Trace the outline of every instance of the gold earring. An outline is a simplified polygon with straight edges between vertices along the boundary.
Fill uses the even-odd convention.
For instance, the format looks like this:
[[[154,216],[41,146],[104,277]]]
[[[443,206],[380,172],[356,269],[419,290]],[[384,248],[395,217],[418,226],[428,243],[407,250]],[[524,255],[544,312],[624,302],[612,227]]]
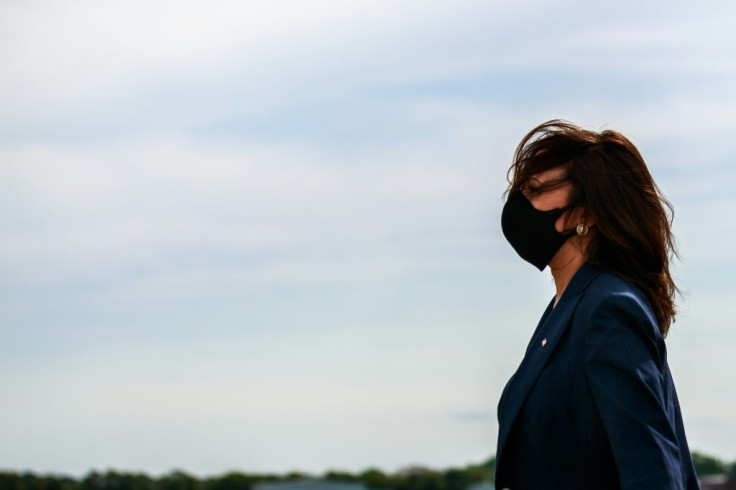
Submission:
[[[583,223],[581,223],[576,227],[576,231],[579,236],[583,236],[587,234],[588,230],[588,226]]]

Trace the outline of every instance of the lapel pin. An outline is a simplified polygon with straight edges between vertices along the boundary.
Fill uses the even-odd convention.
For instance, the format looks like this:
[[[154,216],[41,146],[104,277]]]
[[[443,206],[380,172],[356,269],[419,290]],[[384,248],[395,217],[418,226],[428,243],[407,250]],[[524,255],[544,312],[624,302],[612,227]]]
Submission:
[[[542,347],[545,347],[546,346],[548,342],[546,338],[544,338],[541,342]]]

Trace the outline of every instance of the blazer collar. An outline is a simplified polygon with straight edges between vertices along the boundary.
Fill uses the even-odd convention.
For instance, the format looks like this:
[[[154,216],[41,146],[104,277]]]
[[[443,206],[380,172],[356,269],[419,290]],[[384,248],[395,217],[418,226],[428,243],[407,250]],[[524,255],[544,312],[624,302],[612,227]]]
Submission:
[[[512,425],[518,413],[526,399],[537,378],[551,356],[560,338],[566,329],[584,290],[600,272],[596,267],[584,263],[574,275],[557,304],[553,308],[554,298],[550,303],[543,315],[533,335],[521,364],[507,385],[501,400],[502,408],[499,404],[499,432],[497,450],[497,461],[500,462],[502,451]]]

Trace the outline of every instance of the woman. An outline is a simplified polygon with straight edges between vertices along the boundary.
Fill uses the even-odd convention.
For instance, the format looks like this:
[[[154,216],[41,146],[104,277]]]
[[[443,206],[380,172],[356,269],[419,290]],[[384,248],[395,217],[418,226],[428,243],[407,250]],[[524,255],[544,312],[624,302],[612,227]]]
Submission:
[[[533,129],[518,145],[509,173],[508,197],[502,215],[503,234],[521,257],[541,270],[549,266],[557,292],[542,316],[519,367],[506,386],[498,406],[499,430],[496,466],[496,487],[517,490],[554,489],[699,489],[686,439],[678,400],[668,365],[664,339],[675,315],[674,294],[678,291],[669,271],[669,259],[674,252],[669,203],[662,197],[636,147],[617,131],[592,132],[555,119]]]

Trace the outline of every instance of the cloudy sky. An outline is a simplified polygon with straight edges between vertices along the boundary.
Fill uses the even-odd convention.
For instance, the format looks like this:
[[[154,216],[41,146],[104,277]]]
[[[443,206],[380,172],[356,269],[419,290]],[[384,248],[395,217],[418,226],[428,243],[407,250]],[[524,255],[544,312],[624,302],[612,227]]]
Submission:
[[[632,137],[675,209],[675,227],[682,259],[674,268],[685,293],[667,346],[692,449],[736,460],[734,285],[736,226],[736,3],[663,2],[339,1],[3,1],[0,5],[0,431],[2,468],[81,475],[92,469],[138,470],[158,475],[177,467],[198,475],[240,471],[396,470],[411,463],[443,468],[481,461],[495,453],[497,401],[554,289],[550,276],[521,261],[503,239],[499,224],[506,169],[516,143],[533,125],[561,117],[593,129],[614,128]]]

